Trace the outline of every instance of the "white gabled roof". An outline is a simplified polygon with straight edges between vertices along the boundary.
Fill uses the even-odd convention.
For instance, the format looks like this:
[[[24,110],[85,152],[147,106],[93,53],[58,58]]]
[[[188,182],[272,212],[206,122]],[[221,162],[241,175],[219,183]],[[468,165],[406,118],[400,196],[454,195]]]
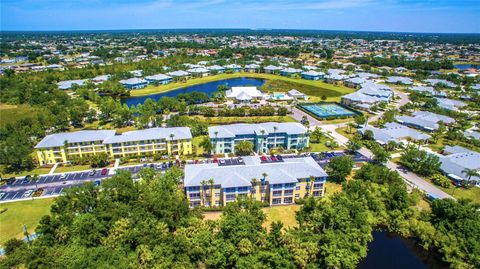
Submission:
[[[48,135],[41,140],[35,147],[37,149],[41,148],[45,148],[58,147],[64,146],[65,141],[68,141],[68,143],[73,143],[95,141],[102,141],[102,142],[106,139],[115,135],[115,130],[85,130],[81,131],[66,133],[60,133]]]
[[[243,158],[246,165],[219,166],[215,163],[211,164],[187,164],[185,167],[185,187],[200,186],[203,180],[213,178],[216,185],[221,185],[222,188],[241,187],[246,187],[251,186],[251,179],[256,178],[259,180],[263,178],[262,174],[267,173],[266,181],[273,184],[297,183],[299,179],[304,179],[313,176],[319,178],[327,176],[327,173],[317,164],[313,158],[309,157],[284,159],[284,162],[265,163],[261,163],[258,156],[248,156]]]
[[[146,80],[160,81],[167,80],[169,80],[173,78],[164,74],[157,74],[155,75],[145,77]]]
[[[120,135],[111,136],[104,141],[105,144],[109,144],[134,141],[140,141],[149,140],[162,139],[171,140],[170,135],[173,134],[173,140],[186,139],[191,139],[192,137],[189,127],[171,127],[169,128],[153,128],[126,132]]]
[[[240,100],[245,100],[255,98],[261,98],[265,96],[264,93],[257,89],[257,87],[250,86],[248,87],[233,87],[225,92],[227,98],[234,98]],[[249,98],[245,99],[247,96]],[[245,98],[243,99],[239,99],[241,98]]]
[[[290,135],[301,134],[307,133],[308,131],[302,124],[298,123],[285,123],[267,122],[269,123],[249,124],[243,124],[245,123],[225,125],[214,126],[208,127],[209,137],[212,138],[232,138],[238,135],[250,135],[248,134],[262,135],[262,130],[265,135],[276,132],[277,133],[286,133]],[[215,136],[215,131],[217,133]]]

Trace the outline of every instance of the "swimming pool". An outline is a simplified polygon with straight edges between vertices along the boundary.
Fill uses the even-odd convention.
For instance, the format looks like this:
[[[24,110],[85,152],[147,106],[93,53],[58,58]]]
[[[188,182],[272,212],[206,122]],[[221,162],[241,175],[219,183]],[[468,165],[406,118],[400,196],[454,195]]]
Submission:
[[[319,118],[344,117],[356,116],[357,112],[347,108],[335,103],[315,103],[313,104],[301,104],[300,106],[301,108]]]

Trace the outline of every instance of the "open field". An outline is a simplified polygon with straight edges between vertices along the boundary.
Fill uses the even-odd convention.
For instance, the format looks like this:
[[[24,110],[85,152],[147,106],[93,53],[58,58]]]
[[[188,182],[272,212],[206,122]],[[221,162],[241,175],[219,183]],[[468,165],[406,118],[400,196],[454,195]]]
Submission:
[[[149,86],[144,89],[135,90],[131,91],[131,96],[142,96],[166,92],[185,87],[221,80],[241,77],[258,78],[267,80],[265,89],[269,91],[287,91],[294,88],[308,95],[320,97],[320,96],[325,95],[328,101],[338,101],[339,97],[354,91],[353,89],[342,86],[337,86],[325,83],[321,81],[314,81],[297,78],[284,77],[276,75],[259,73],[254,73],[238,72],[240,73],[226,74],[221,74],[200,78],[194,78],[190,79],[185,82],[174,82],[169,84],[157,86]]]
[[[0,245],[4,244],[7,241],[12,238],[16,238],[20,239],[24,238],[23,225],[25,224],[28,228],[28,233],[33,233],[41,218],[43,216],[48,214],[54,199],[50,198],[48,199],[40,199],[0,204],[0,212],[7,208],[6,212],[0,213]]]
[[[28,118],[33,116],[37,113],[36,109],[33,108],[28,105],[16,105],[0,104],[0,128],[4,128],[6,124],[11,123],[17,121],[21,119]]]

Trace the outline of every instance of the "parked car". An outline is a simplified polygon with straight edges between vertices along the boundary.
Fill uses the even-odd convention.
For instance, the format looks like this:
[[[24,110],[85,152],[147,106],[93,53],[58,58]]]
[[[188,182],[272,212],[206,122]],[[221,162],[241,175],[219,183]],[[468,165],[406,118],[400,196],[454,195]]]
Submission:
[[[283,161],[283,157],[280,155],[278,155],[276,156],[277,160],[282,161]]]
[[[24,184],[28,183],[30,181],[31,177],[31,175],[26,175],[28,176],[25,176],[22,182]]]
[[[66,179],[67,178],[67,174],[65,173],[63,173],[60,177],[60,179]]]
[[[108,169],[107,168],[103,168],[101,171],[101,175],[103,176],[107,175],[108,171]]]
[[[95,186],[100,186],[101,182],[100,180],[96,180],[94,183]]]
[[[8,179],[6,183],[8,185],[10,185],[14,183],[16,179],[15,177],[12,177]]]
[[[96,172],[95,168],[94,170],[93,168],[89,173],[88,175],[90,176],[94,176]]]
[[[22,197],[25,198],[30,197],[32,195],[33,191],[34,190],[27,190],[23,195]]]

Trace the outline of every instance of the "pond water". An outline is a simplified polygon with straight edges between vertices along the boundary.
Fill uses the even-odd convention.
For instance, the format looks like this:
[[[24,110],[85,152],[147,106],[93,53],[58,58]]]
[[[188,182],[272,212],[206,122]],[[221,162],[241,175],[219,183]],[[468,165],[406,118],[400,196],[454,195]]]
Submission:
[[[261,87],[266,81],[262,79],[251,78],[241,77],[231,79],[221,80],[200,84],[189,86],[182,88],[163,93],[149,95],[145,96],[135,97],[131,97],[123,99],[122,102],[130,106],[141,104],[147,99],[150,98],[156,101],[165,96],[170,97],[174,97],[178,95],[178,94],[194,92],[194,91],[206,93],[210,96],[214,92],[216,91],[218,86],[223,85],[227,85],[228,87],[247,86],[254,86]]]
[[[454,65],[454,68],[463,70],[467,69],[472,68],[480,69],[480,63],[479,65],[465,64],[458,64]]]
[[[373,232],[373,241],[369,244],[367,257],[358,265],[357,269],[371,269],[378,268],[401,269],[444,269],[448,268],[447,264],[443,263],[435,253],[425,251],[412,240],[404,239],[397,235],[380,230]]]

